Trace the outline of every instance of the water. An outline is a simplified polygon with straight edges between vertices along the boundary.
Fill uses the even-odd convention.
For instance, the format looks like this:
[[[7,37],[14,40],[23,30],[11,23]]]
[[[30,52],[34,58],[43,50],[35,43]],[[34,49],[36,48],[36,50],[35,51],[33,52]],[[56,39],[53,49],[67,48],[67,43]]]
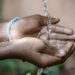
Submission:
[[[47,3],[48,0],[42,0],[44,5],[44,9],[43,7],[44,11],[44,13],[47,18],[48,18],[47,27],[48,33],[47,31],[48,35],[48,42],[49,40],[49,36],[51,32],[51,30],[49,30],[48,26],[51,25],[52,25],[51,22],[51,16],[49,15]],[[37,75],[41,75],[44,71],[44,69],[43,68],[39,68],[37,72]]]

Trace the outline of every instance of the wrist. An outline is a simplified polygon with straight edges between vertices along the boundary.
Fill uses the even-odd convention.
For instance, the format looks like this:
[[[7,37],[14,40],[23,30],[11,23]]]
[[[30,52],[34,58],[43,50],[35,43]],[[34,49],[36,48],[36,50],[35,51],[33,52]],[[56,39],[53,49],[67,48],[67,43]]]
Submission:
[[[10,42],[3,42],[1,43],[0,44],[0,60],[9,59],[12,54],[11,55],[12,52],[10,48],[10,44],[9,46]]]

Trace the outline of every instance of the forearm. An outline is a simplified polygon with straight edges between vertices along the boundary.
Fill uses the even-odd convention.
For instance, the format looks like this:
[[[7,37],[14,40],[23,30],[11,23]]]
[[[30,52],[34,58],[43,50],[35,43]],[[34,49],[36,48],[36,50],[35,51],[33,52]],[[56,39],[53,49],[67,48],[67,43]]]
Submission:
[[[17,39],[17,41],[15,40],[12,41],[7,42],[9,41],[6,42],[1,42],[0,45],[0,60],[9,59],[10,59],[14,58],[15,60],[15,58],[18,59],[19,59],[19,55],[17,54],[21,53],[18,51],[22,50],[20,48],[22,47],[17,44],[19,43]]]
[[[10,59],[9,58],[11,54],[11,52],[10,45],[11,47],[11,42],[1,42],[0,45],[0,60],[6,59]]]
[[[7,42],[1,42],[0,45],[0,60],[7,59],[12,59],[10,58],[19,59],[26,60],[24,59],[28,56],[28,52],[31,48],[32,44],[32,42],[28,40],[30,39],[31,41],[31,38],[24,38],[22,39],[14,40]]]
[[[11,32],[11,37],[14,39],[20,38],[26,36],[23,34],[27,34],[25,35],[30,34],[28,35],[32,34],[30,35],[34,34],[35,30],[37,33],[37,30],[41,28],[37,27],[38,25],[35,24],[36,20],[34,20],[31,18],[25,17],[27,18],[22,18],[18,21],[14,23],[11,27],[11,29],[10,34]],[[5,23],[1,23],[0,26],[0,42],[7,41],[8,41],[8,37],[7,32],[8,24],[9,22]]]
[[[8,40],[7,31],[7,24],[9,23],[0,23],[0,42],[3,42]]]
[[[15,58],[18,59],[19,59],[19,54],[18,56],[19,52],[20,49],[18,48],[21,46],[18,45],[17,47],[18,41],[14,40],[16,41],[3,42],[0,43],[0,60],[9,59],[10,59],[14,58],[15,60]]]
[[[31,58],[33,58],[31,57],[36,58],[32,56],[34,56],[36,56],[34,54],[39,50],[43,49],[45,44],[44,43],[43,41],[35,38],[30,37],[26,37],[26,38],[19,39],[10,41],[8,42],[4,42],[0,43],[0,57],[1,61],[3,59],[10,59],[11,58],[25,60],[23,61],[27,60],[25,61],[31,61]]]

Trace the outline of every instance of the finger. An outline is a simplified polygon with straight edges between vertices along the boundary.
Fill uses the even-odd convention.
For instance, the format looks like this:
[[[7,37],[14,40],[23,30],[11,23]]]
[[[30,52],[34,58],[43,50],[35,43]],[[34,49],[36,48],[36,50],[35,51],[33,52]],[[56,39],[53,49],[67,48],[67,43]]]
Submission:
[[[66,34],[73,34],[73,33],[72,29],[62,26],[56,25],[51,25],[53,26],[49,26],[49,27],[52,31],[53,32]]]
[[[37,60],[39,56],[39,59],[41,60],[37,61],[39,66],[44,68],[50,66],[54,65],[55,63],[56,62],[61,60],[61,58],[49,55],[45,54],[37,53],[37,57],[38,55]]]
[[[56,24],[61,20],[58,18],[52,18],[51,21],[52,24]],[[42,25],[47,25],[48,19],[47,17],[43,17]]]
[[[75,48],[75,43],[73,43],[73,46],[71,50],[71,54],[74,52]]]
[[[72,46],[71,47],[67,53],[64,59],[65,60],[73,54],[74,50],[74,42],[71,42]],[[69,41],[69,43],[70,43],[70,42]]]
[[[60,34],[52,33],[51,33],[49,37],[50,39],[61,40],[75,40],[75,34],[71,35]]]
[[[71,50],[72,46],[73,48],[73,42],[66,42],[68,43],[64,44],[63,48],[59,50],[58,56],[62,58],[68,57],[67,56],[70,54]]]
[[[59,18],[52,18],[51,21],[52,19],[51,23],[53,24],[57,24],[60,20]]]
[[[75,47],[75,40],[74,42],[74,49]]]
[[[72,47],[73,47],[74,42],[70,41],[68,41],[66,45],[64,44],[63,48],[66,52],[67,50],[67,53],[71,52]]]

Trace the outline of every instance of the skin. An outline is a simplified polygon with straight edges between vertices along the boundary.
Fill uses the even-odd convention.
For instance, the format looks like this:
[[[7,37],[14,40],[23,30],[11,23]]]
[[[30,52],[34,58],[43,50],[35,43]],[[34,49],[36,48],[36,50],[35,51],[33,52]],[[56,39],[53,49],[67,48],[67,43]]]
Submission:
[[[64,62],[73,52],[75,47],[74,45],[75,35],[71,29],[69,28],[64,27],[57,25],[53,25],[56,24],[61,20],[53,18],[52,17],[52,22],[53,26],[49,26],[49,27],[52,31],[52,32],[49,36],[49,41],[47,40],[48,38],[47,28],[46,24],[47,26],[47,20],[49,20],[45,17],[40,15],[32,15],[34,16],[30,16],[28,17],[22,18],[18,21],[13,24],[11,30],[11,35],[13,40],[8,42],[8,37],[4,35],[8,35],[7,34],[5,31],[4,33],[0,35],[1,39],[0,48],[0,58],[1,60],[6,59],[13,58],[20,59],[24,61],[27,61],[40,67],[41,67],[45,68],[44,67],[56,65]],[[1,32],[3,32],[5,29],[6,31],[7,25],[9,23],[5,23],[2,28],[3,28]],[[59,42],[58,43],[55,41],[59,40]],[[57,45],[61,44],[60,45],[60,46]]]

